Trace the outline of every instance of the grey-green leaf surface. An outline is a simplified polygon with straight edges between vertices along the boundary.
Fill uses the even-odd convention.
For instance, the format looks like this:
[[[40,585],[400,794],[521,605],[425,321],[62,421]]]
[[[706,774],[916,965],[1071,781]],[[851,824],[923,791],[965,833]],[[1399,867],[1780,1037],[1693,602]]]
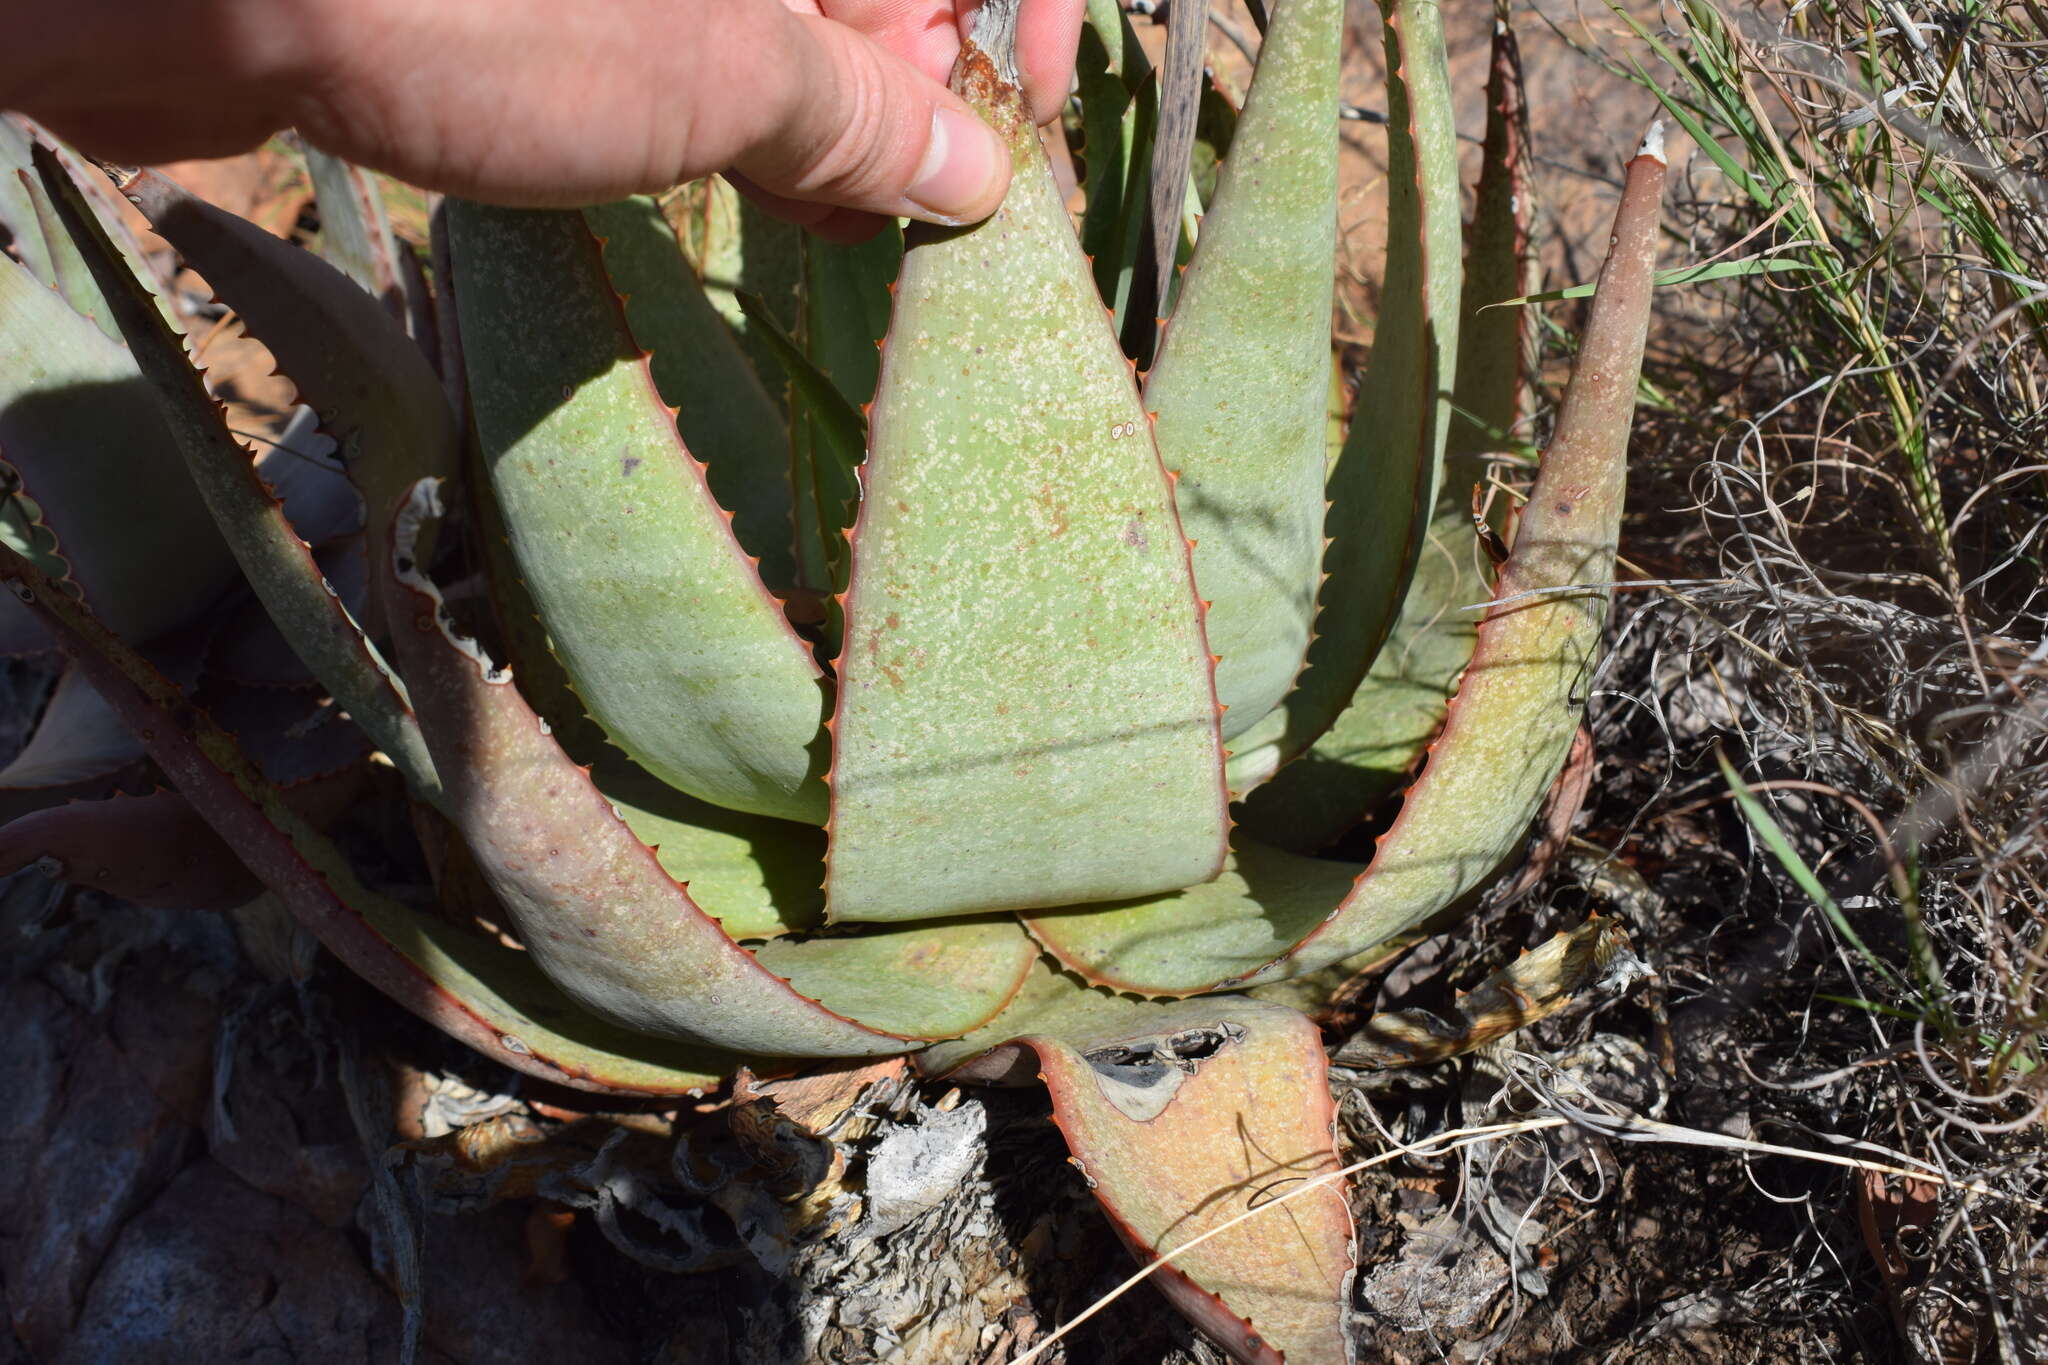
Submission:
[[[1450,412],[1450,380],[1457,349],[1462,227],[1455,127],[1440,12],[1435,0],[1389,0],[1382,6],[1389,78],[1388,264],[1373,348],[1345,443],[1328,482],[1326,573],[1306,669],[1283,704],[1238,737],[1230,763],[1230,789],[1240,797],[1264,782],[1329,728],[1349,703],[1392,626],[1414,565],[1437,489]]]
[[[18,262],[0,259],[0,456],[20,481],[0,538],[82,590],[112,630],[131,641],[145,641],[198,615],[233,581],[236,567],[184,465],[151,391],[127,348],[111,340]],[[41,629],[9,603],[0,602],[0,653],[49,647]]]
[[[858,499],[855,471],[865,454],[866,421],[828,375],[813,362],[805,346],[787,333],[763,301],[744,291],[738,297],[758,339],[774,351],[786,370],[796,419],[795,434],[790,444],[798,562],[796,583],[813,592],[828,593],[844,588],[845,534]]]
[[[126,180],[123,191],[159,233],[205,274],[210,284],[275,356],[338,443],[345,468],[370,509],[367,521],[374,555],[392,507],[414,478],[452,474],[457,452],[456,424],[432,365],[382,304],[321,259],[193,196],[154,172],[144,171]]]
[[[1301,860],[1239,842],[1232,876],[1165,898],[1116,908],[1087,908],[1031,918],[1029,927],[1060,961],[1095,984],[1156,995],[1255,984],[1310,972],[1409,934],[1482,884],[1513,854],[1569,751],[1597,655],[1609,596],[1625,477],[1627,441],[1646,327],[1664,165],[1659,137],[1631,162],[1609,257],[1565,402],[1449,716],[1399,814],[1348,891],[1331,898]],[[1263,956],[1299,928],[1306,936],[1276,957]]]
[[[154,296],[133,272],[94,217],[80,189],[52,152],[38,147],[35,157],[46,189],[90,267],[112,317],[118,322],[183,460],[189,486],[195,486],[251,588],[300,658],[427,802],[438,801],[440,788],[408,703],[373,646],[327,582],[312,554],[256,471],[249,453],[229,431],[224,410],[188,361],[182,338],[165,321]],[[160,473],[156,486],[172,483]]]
[[[763,300],[787,333],[795,334],[801,328],[802,230],[764,212],[720,176],[711,176],[683,187],[675,236],[710,300],[733,331],[765,390],[780,408],[787,399],[780,366],[770,346],[756,332],[737,301],[739,292],[751,293]]]
[[[394,632],[394,644],[414,693],[431,749],[448,778],[446,808],[532,957],[555,983],[588,1010],[624,1028],[756,1055],[876,1056],[903,1048],[905,1035],[864,1025],[798,991],[735,942],[637,838],[600,790],[563,750],[514,685],[512,676],[454,633],[438,591],[410,559],[417,531],[440,511],[435,483],[423,480],[399,518],[384,585],[414,628]],[[855,997],[890,1000],[890,1024],[909,1024],[911,1039],[955,1034],[996,1013],[1021,979],[1032,952],[1023,938],[934,931],[931,952],[900,941],[888,952],[822,939],[788,946],[782,954],[822,960],[815,974],[830,979],[832,958],[861,954]]]
[[[733,515],[732,529],[748,552],[758,558],[761,577],[770,588],[785,589],[797,580],[793,554],[789,436],[781,409],[763,387],[739,345],[682,254],[674,234],[651,198],[635,198],[582,209],[584,220],[602,245],[604,266],[613,288],[623,298],[628,328],[641,348],[651,353],[652,375],[663,400],[674,409],[683,442],[706,466],[713,496]]]
[[[8,232],[13,253],[43,285],[55,287],[55,271],[36,207],[30,150],[34,137],[15,114],[0,114],[0,227]]]
[[[817,826],[727,810],[675,791],[618,755],[606,755],[592,768],[592,779],[639,841],[652,848],[664,870],[686,886],[691,899],[735,940],[763,939],[822,926],[825,836]],[[521,674],[522,693],[528,691],[528,676]]]
[[[0,580],[65,643],[85,677],[145,743],[152,757],[214,830],[312,933],[350,969],[401,1005],[480,1053],[529,1076],[590,1091],[673,1095],[700,1091],[717,1082],[739,1059],[710,1051],[630,1034],[581,1013],[541,977],[530,957],[411,910],[364,887],[333,844],[303,821],[247,759],[232,736],[186,702],[185,695],[29,562],[0,548]]]
[[[110,339],[121,341],[120,331],[112,322],[76,243],[61,225],[33,167],[32,149],[39,144],[51,150],[74,178],[79,178],[95,217],[119,253],[158,300],[168,322],[179,326],[178,313],[164,280],[146,261],[136,238],[122,217],[123,208],[102,177],[92,172],[72,150],[20,114],[0,113],[0,228],[10,234],[12,251],[39,280],[55,289],[79,312],[90,317]]]
[[[891,292],[903,251],[901,231],[892,222],[868,242],[847,246],[808,238],[804,245],[807,288],[801,345],[812,368],[830,380],[845,408],[822,396],[814,400],[807,391],[798,393],[793,465],[798,491],[798,540],[805,585],[822,591],[839,592],[846,586],[846,538],[859,500],[855,469],[865,455],[866,433],[863,411],[873,398],[879,370],[879,344],[887,332],[892,307]],[[836,654],[836,632],[827,651]]]
[[[597,247],[580,214],[449,205],[457,305],[483,457],[519,570],[558,656],[588,709],[613,742],[660,779],[702,800],[757,814],[819,822],[824,818],[823,679],[808,649],[753,569],[708,486],[703,467],[683,445],[602,270]]]
[[[1326,405],[1337,198],[1337,101],[1343,6],[1339,0],[1294,0],[1277,11],[1212,204],[1144,392],[1163,460],[1179,475],[1175,495],[1185,532],[1193,541],[1197,590],[1211,603],[1206,621],[1228,741],[1273,710],[1292,684],[1308,649],[1323,551]]]
[[[405,287],[397,255],[402,248],[392,231],[379,188],[366,171],[309,145],[304,153],[320,216],[320,255],[399,316],[404,312]]]
[[[1081,232],[1081,248],[1090,260],[1098,293],[1113,313],[1113,325],[1120,338],[1125,334],[1144,237],[1150,148],[1158,114],[1158,90],[1126,21],[1119,13],[1112,23],[1097,23],[1091,11],[1091,22],[1084,29],[1076,64],[1084,140],[1082,151],[1086,174],[1086,202]]]
[[[904,262],[864,468],[836,719],[828,905],[834,918],[913,918],[1132,895],[1203,881],[1219,868],[1227,830],[1214,693],[1184,539],[1127,363],[1115,345],[1020,96],[990,75],[967,89],[1010,143],[1017,176],[1003,209],[975,229],[919,234]]]
[[[1532,268],[1526,242],[1530,211],[1519,55],[1511,27],[1497,22],[1489,81],[1488,121],[1474,211],[1467,242],[1452,426],[1445,457],[1445,479],[1397,620],[1351,703],[1309,751],[1248,797],[1239,816],[1255,837],[1295,851],[1312,852],[1334,841],[1407,781],[1442,722],[1476,640],[1477,616],[1460,609],[1488,597],[1494,572],[1475,525],[1475,486],[1487,475],[1483,455],[1504,448],[1520,416],[1529,316],[1516,310],[1488,310],[1488,305],[1524,289]]]
[[[1253,1365],[1345,1365],[1352,1357],[1345,1329],[1344,1289],[1352,1267],[1352,1222],[1341,1181],[1327,1180],[1267,1218],[1240,1218],[1282,1190],[1337,1170],[1327,1059],[1314,1025],[1293,1009],[1233,995],[1166,1005],[1094,999],[1048,975],[1035,978],[1028,1007],[1007,1012],[982,1036],[1013,1040],[963,1073],[972,1076],[1029,1068],[1042,1076],[1052,1097],[1055,1119],[1103,1209],[1140,1261],[1175,1252],[1152,1276],[1157,1288],[1237,1360]]]

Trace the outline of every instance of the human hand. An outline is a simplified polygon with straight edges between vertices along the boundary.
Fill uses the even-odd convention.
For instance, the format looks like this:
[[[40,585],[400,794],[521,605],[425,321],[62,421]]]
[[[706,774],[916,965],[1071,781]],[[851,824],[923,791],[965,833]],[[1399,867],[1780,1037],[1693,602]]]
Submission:
[[[975,0],[287,0],[70,0],[28,7],[0,52],[0,107],[20,108],[99,156],[141,162],[233,154],[292,124],[323,149],[424,186],[502,203],[573,206],[661,188],[715,171],[727,172],[770,210],[831,237],[863,237],[882,214],[961,223],[992,213],[1007,186],[1010,160],[996,137],[943,85],[960,44],[957,13]],[[1024,0],[1017,44],[1027,93],[1040,120],[1054,117],[1066,93],[1084,0]]]

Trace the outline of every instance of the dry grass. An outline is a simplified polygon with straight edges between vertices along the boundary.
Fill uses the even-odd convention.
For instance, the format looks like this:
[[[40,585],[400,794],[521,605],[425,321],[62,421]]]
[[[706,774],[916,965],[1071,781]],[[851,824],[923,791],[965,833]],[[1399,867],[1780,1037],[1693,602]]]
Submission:
[[[1750,1123],[1878,1142],[1987,1192],[1838,1189],[1807,1246],[1831,1243],[1837,1265],[1779,1303],[1834,1312],[1877,1267],[1900,1358],[2030,1361],[2048,1356],[2043,1297],[2048,1175],[2042,1168],[2048,844],[2048,545],[2048,182],[2041,178],[2048,15],[2031,3],[1946,8],[1898,3],[1726,7],[1676,0],[1659,10],[1553,12],[1553,30],[1611,73],[1652,91],[1703,143],[1672,198],[1670,262],[1772,257],[1800,268],[1666,293],[1636,455],[1635,504],[1623,548],[1648,586],[1621,599],[1614,652],[1591,714],[1605,760],[1589,834],[1689,908],[1679,935],[1649,948],[1674,964],[1665,989],[1681,1053],[1686,1035],[1741,1039],[1737,1086]],[[1731,771],[1752,795],[1731,800]]]

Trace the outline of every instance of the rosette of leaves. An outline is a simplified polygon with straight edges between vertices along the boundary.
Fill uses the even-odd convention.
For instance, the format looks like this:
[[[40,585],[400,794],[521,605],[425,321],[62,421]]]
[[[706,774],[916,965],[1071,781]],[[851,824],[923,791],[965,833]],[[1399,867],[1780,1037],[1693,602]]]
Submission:
[[[348,604],[223,421],[181,338],[55,152],[39,147],[28,185],[65,307],[0,313],[12,344],[33,351],[36,327],[119,331],[108,361],[154,400],[128,420],[183,456],[127,475],[199,503],[266,614],[331,700],[405,779],[449,879],[488,887],[495,936],[378,894],[179,680],[151,661],[125,603],[11,537],[0,574],[209,829],[344,962],[405,1006],[504,1065],[566,1086],[641,1095],[702,1091],[737,1067],[912,1052],[926,1074],[1045,1081],[1074,1155],[1107,1211],[1177,1304],[1241,1360],[1341,1361],[1352,1227],[1337,1181],[1220,1232],[1237,1215],[1336,1166],[1325,1056],[1313,1024],[1260,991],[1413,942],[1510,861],[1571,743],[1606,609],[1650,283],[1662,150],[1637,157],[1556,434],[1496,563],[1469,512],[1483,452],[1515,421],[1521,332],[1476,305],[1524,292],[1503,83],[1466,263],[1443,40],[1433,4],[1387,0],[1392,252],[1372,356],[1341,442],[1330,440],[1340,0],[1274,4],[1259,66],[1146,372],[1119,348],[1118,270],[1084,255],[1009,66],[1014,0],[987,0],[954,82],[1013,149],[1015,186],[990,221],[843,249],[754,228],[689,254],[650,200],[556,213],[445,205],[432,292],[358,202],[342,272],[141,172],[119,187],[272,350],[334,440],[363,504],[368,596]],[[1129,242],[1144,196],[1149,80],[1113,6],[1094,7],[1081,61],[1088,231]],[[1365,864],[1313,856],[1399,776],[1403,805]],[[484,563],[490,620],[450,609],[437,576],[465,551]],[[20,468],[7,416],[75,381],[53,369],[0,412],[0,454]],[[60,546],[76,533],[18,497],[11,506]],[[4,272],[18,297],[35,264],[21,251]]]

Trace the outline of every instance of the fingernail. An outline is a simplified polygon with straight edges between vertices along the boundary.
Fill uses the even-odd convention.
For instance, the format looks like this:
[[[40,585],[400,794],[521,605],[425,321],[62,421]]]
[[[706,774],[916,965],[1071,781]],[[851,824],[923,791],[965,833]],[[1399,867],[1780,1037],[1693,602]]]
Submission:
[[[955,225],[980,217],[992,187],[1007,167],[1008,150],[995,132],[971,113],[943,105],[935,110],[927,153],[906,196],[911,214]]]

